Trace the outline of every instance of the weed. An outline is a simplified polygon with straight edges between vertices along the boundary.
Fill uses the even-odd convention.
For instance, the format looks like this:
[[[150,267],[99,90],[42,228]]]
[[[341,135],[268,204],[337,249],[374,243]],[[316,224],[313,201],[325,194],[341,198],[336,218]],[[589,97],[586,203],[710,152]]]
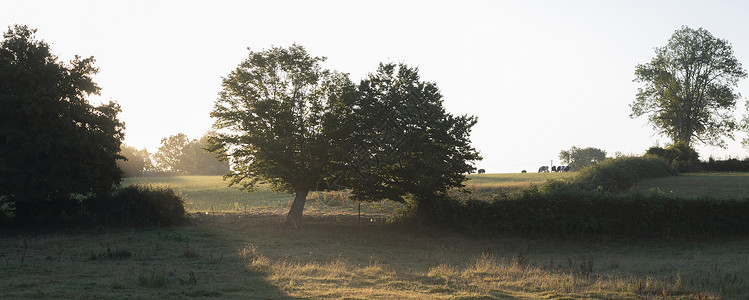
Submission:
[[[168,285],[168,281],[167,274],[163,272],[158,272],[154,270],[149,274],[143,275],[143,274],[138,277],[138,283],[142,286],[152,288],[163,288]]]
[[[132,253],[130,251],[123,249],[118,249],[112,250],[108,244],[107,244],[105,252],[96,253],[91,250],[90,258],[92,261],[99,260],[104,260],[111,259],[115,260],[124,259],[128,259],[132,257]]]
[[[185,246],[182,256],[186,258],[196,258],[200,255],[192,249],[190,247],[190,243],[186,243]]]

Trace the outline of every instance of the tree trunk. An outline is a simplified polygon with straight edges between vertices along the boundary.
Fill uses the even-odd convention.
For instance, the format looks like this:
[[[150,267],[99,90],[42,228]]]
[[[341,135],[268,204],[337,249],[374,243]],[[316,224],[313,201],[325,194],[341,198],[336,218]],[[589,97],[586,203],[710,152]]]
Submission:
[[[302,217],[303,211],[307,196],[309,192],[309,189],[296,189],[295,197],[291,207],[284,223],[287,226],[297,229],[300,223]]]

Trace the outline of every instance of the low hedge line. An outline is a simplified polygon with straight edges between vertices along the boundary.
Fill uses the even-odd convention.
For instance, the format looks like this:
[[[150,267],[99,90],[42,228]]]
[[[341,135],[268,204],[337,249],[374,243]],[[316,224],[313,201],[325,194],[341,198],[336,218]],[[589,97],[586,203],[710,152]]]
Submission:
[[[164,187],[155,187],[148,185],[132,185],[119,189],[113,193],[89,198],[83,202],[83,206],[86,211],[87,218],[93,225],[102,226],[136,227],[168,226],[185,224],[187,220],[183,197],[170,188]]]
[[[56,228],[61,226],[86,227],[144,227],[167,226],[185,224],[188,220],[184,205],[183,197],[170,188],[135,185],[117,189],[110,193],[86,196],[76,195],[66,198],[40,202],[27,202],[19,201],[11,205],[0,205],[0,227],[19,228]],[[18,215],[16,213],[19,205],[26,205],[22,211],[33,212],[32,216]]]
[[[459,200],[447,197],[437,200],[429,213],[434,224],[478,234],[512,233],[517,234],[547,234],[575,236],[657,237],[666,236],[744,234],[749,233],[749,199],[721,200],[706,198],[684,199],[676,195],[659,192],[639,193],[630,189],[635,182],[641,179],[672,175],[676,175],[674,169],[662,159],[651,157],[627,157],[608,160],[581,171],[579,175],[568,181],[551,180],[540,186],[533,185],[514,195],[498,196],[493,199],[475,199]]]
[[[567,189],[551,193],[544,193],[537,187],[526,188],[521,195],[510,199],[498,199],[494,201],[478,200],[474,199],[462,201],[447,198],[437,201],[433,221],[440,225],[478,234],[514,233],[525,234],[561,234],[571,236],[590,236],[645,237],[701,235],[744,234],[749,233],[749,199],[729,200],[716,200],[707,198],[689,199],[682,199],[674,195],[657,192],[652,193],[588,191]]]
[[[700,164],[702,171],[713,172],[749,172],[749,159],[740,160],[736,159],[720,160],[714,160],[711,158],[707,162],[703,162]]]

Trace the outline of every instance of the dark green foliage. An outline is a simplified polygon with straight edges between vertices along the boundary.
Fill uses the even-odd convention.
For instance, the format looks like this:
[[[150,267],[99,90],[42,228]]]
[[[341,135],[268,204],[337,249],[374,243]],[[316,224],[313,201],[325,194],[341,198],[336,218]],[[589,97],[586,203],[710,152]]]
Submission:
[[[14,222],[35,225],[46,223],[48,218],[62,221],[78,212],[77,198],[83,195],[109,192],[120,182],[123,175],[117,165],[124,126],[117,118],[120,106],[112,102],[97,107],[88,103],[86,97],[101,90],[91,78],[98,71],[93,65],[94,57],[84,58],[76,57],[67,64],[61,62],[50,52],[49,45],[35,39],[35,30],[18,25],[4,33],[0,48],[0,205],[7,204],[13,209]]]
[[[462,200],[446,197],[436,198],[433,217],[430,221],[434,224],[480,234],[505,233],[580,236],[611,236],[631,238],[673,236],[744,234],[749,232],[749,198],[732,200],[704,198],[685,199],[681,196],[654,191],[650,193],[641,193],[628,190],[637,180],[662,176],[675,175],[675,171],[663,160],[655,157],[624,157],[608,160],[584,170],[571,181],[551,180],[540,186],[532,185],[513,195],[497,196],[493,199],[466,199]]]
[[[238,184],[247,190],[254,190],[259,183],[270,183],[275,190],[297,194],[286,219],[289,225],[296,227],[301,219],[306,197],[310,190],[328,189],[341,168],[340,153],[351,149],[342,146],[342,141],[348,138],[340,129],[345,129],[336,111],[341,105],[339,100],[353,89],[353,85],[345,74],[323,69],[320,65],[326,58],[310,56],[302,46],[294,45],[288,48],[277,47],[261,52],[251,51],[248,58],[222,80],[222,88],[211,115],[215,120],[214,128],[220,132],[209,139],[209,149],[225,160],[231,160],[234,172],[225,175],[231,184]]]
[[[719,200],[706,198],[684,199],[676,195],[653,192],[649,194],[631,192],[619,193],[573,189],[558,190],[552,193],[543,192],[537,187],[530,187],[519,195],[510,199],[497,199],[490,201],[471,199],[462,201],[444,198],[437,202],[434,224],[480,234],[506,233],[578,236],[611,236],[636,239],[646,237],[745,234],[749,231],[749,199],[727,200]]]
[[[699,171],[698,170],[700,166],[699,155],[694,149],[683,142],[677,142],[667,148],[653,147],[649,148],[646,153],[647,156],[654,156],[663,159],[673,167],[677,171],[682,173]]]
[[[625,190],[630,188],[638,181],[643,179],[677,175],[677,172],[665,161],[661,158],[645,156],[647,157],[622,157],[606,160],[598,164],[591,166],[580,171],[577,176],[572,179],[573,184],[584,190],[590,190],[597,189],[610,192]]]
[[[351,129],[354,154],[349,163],[353,169],[352,194],[356,200],[379,201],[385,199],[402,202],[411,197],[422,215],[432,208],[432,199],[444,196],[449,188],[462,187],[467,174],[476,170],[472,162],[482,159],[470,143],[470,132],[477,119],[468,115],[455,116],[445,111],[441,94],[435,83],[421,81],[417,68],[411,68],[404,64],[381,64],[376,73],[371,74],[358,85],[359,96],[354,98],[352,103],[347,103],[351,110],[346,119],[346,127]]]
[[[700,168],[705,171],[710,172],[749,172],[749,157],[742,160],[735,159],[719,160],[715,160],[711,157],[707,162],[702,162]]]
[[[84,203],[88,219],[95,225],[140,227],[180,225],[187,223],[187,216],[184,207],[183,197],[170,188],[134,185],[120,189],[111,194],[89,198]]]

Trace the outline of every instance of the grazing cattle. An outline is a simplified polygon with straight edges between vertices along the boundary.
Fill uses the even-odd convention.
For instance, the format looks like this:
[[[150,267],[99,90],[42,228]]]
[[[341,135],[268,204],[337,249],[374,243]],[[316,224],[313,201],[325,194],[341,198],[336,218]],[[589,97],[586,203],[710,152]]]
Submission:
[[[478,174],[485,174],[486,173],[485,169],[478,169]]]
[[[527,173],[527,171],[526,170],[522,170],[521,173]]]
[[[541,166],[538,171],[540,173],[545,172],[549,172],[549,166]]]
[[[559,169],[558,170],[556,166],[552,166],[551,171],[552,172],[557,172]]]

